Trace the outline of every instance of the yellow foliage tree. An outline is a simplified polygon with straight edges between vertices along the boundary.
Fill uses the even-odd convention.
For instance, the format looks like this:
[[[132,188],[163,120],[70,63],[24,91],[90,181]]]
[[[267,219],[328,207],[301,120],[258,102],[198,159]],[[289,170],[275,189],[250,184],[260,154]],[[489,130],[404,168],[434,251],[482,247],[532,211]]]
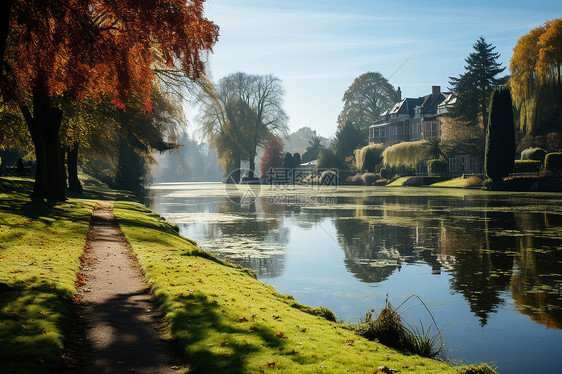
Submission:
[[[510,82],[514,104],[519,113],[519,126],[523,134],[537,132],[539,127],[552,120],[559,108],[561,95],[560,80],[560,67],[562,63],[562,18],[547,23],[532,30],[527,34],[521,37],[515,47],[510,66],[512,76]]]

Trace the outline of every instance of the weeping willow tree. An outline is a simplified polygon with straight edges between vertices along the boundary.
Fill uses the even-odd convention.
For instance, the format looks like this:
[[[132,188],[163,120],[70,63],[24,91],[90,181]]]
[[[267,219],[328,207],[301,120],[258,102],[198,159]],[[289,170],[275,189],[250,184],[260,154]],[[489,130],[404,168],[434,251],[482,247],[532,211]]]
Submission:
[[[354,152],[356,168],[362,173],[367,172],[375,172],[375,166],[381,163],[382,159],[382,153],[384,149],[384,144],[371,144],[356,150]]]
[[[427,141],[421,140],[422,141],[408,142],[404,142],[396,144],[387,148],[382,152],[383,162],[386,166],[394,167],[398,167],[402,166],[411,168],[415,168],[419,163],[427,158]]]
[[[215,146],[217,150],[217,155],[227,174],[240,168],[240,160],[249,160],[251,174],[254,170],[257,148],[263,146],[270,136],[280,134],[286,134],[288,118],[282,108],[284,91],[278,78],[271,75],[251,75],[239,72],[223,77],[216,85],[209,84],[201,92],[199,96],[200,104],[200,112],[198,117],[203,135],[208,139],[209,143]],[[234,181],[239,181],[239,175],[231,175]]]
[[[514,104],[519,114],[519,128],[523,134],[544,133],[553,130],[561,130],[560,125],[562,118],[562,93],[561,76],[562,54],[562,18],[547,23],[532,30],[526,35],[522,36],[516,44],[510,64],[511,74],[510,85]]]

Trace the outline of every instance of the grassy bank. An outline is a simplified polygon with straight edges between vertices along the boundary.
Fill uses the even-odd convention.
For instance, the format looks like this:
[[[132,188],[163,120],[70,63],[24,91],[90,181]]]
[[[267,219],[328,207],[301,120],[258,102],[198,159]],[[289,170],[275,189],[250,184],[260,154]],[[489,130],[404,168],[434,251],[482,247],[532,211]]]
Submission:
[[[300,373],[340,373],[344,372],[371,373],[383,366],[405,373],[485,373],[479,369],[453,368],[441,362],[401,353],[360,337],[330,319],[334,316],[324,309],[304,306],[256,280],[252,272],[221,261],[196,247],[195,243],[179,236],[175,227],[131,199],[123,196],[115,203],[115,215],[137,258],[169,324],[174,338],[185,355],[192,372],[209,373],[257,373],[274,371]],[[89,190],[82,199],[72,198],[60,204],[32,203],[28,198],[32,185],[29,181],[0,178],[0,373],[57,373],[61,371],[63,350],[70,321],[76,282],[90,219],[96,196]]]
[[[62,364],[62,355],[65,337],[70,320],[76,280],[94,202],[90,200],[71,199],[67,202],[55,204],[30,202],[29,198],[32,188],[32,181],[0,178],[0,373],[55,373],[60,371]]]
[[[441,362],[401,353],[374,342],[361,338],[330,319],[331,315],[321,308],[315,309],[298,304],[292,297],[279,294],[271,287],[256,280],[251,272],[222,262],[196,247],[194,243],[179,236],[172,226],[134,201],[118,201],[115,207],[115,215],[161,305],[174,337],[185,353],[193,372],[226,373],[257,373],[273,371],[300,373],[341,373],[345,372],[372,373],[381,365],[402,372],[428,373],[487,372],[484,368],[453,368]]]

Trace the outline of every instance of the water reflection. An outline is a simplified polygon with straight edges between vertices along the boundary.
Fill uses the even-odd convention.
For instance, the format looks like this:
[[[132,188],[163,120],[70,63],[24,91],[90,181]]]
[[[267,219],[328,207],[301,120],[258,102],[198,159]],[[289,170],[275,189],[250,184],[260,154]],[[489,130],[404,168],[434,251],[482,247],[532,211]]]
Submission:
[[[544,325],[553,330],[562,328],[562,212],[557,195],[491,194],[472,192],[449,194],[426,189],[401,195],[386,189],[360,189],[329,192],[338,204],[272,204],[266,194],[250,202],[226,196],[217,188],[180,191],[155,190],[153,194],[152,208],[179,225],[183,235],[197,240],[202,247],[256,271],[260,279],[277,280],[276,284],[286,286],[288,293],[300,293],[301,302],[318,306],[319,296],[332,309],[355,303],[372,294],[371,287],[394,282],[429,282],[430,276],[440,281],[428,297],[434,301],[436,314],[443,308],[447,320],[469,312],[482,332],[495,321],[514,319],[517,314],[529,325],[511,325],[511,331],[531,331],[532,326]],[[429,269],[429,274],[414,273],[421,279],[407,278],[405,269],[413,269],[420,264]],[[458,332],[449,330],[449,334],[459,339],[455,344],[462,346],[469,344],[461,325]],[[513,339],[528,340],[530,345],[538,338],[532,335],[518,336]],[[463,300],[462,304],[451,305],[451,295]],[[377,301],[366,299],[363,312]],[[510,372],[523,364],[507,366]],[[343,314],[344,319],[357,318],[359,314],[351,316]],[[562,335],[556,335],[557,343],[562,345]],[[510,352],[506,351],[505,359],[511,363]],[[496,335],[488,331],[484,337]]]

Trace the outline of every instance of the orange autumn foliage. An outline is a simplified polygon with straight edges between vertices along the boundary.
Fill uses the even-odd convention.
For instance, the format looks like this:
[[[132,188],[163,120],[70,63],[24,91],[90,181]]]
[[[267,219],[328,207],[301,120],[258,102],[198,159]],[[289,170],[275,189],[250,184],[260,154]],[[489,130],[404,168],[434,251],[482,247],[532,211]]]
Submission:
[[[205,53],[211,49],[218,37],[218,27],[203,16],[203,0],[159,0],[13,0],[8,36],[4,60],[8,67],[10,83],[4,93],[8,98],[23,100],[36,84],[36,80],[40,74],[52,98],[62,96],[78,99],[108,95],[123,102],[130,93],[140,94],[149,108],[155,67],[180,69],[188,78],[199,78],[205,71]]]

